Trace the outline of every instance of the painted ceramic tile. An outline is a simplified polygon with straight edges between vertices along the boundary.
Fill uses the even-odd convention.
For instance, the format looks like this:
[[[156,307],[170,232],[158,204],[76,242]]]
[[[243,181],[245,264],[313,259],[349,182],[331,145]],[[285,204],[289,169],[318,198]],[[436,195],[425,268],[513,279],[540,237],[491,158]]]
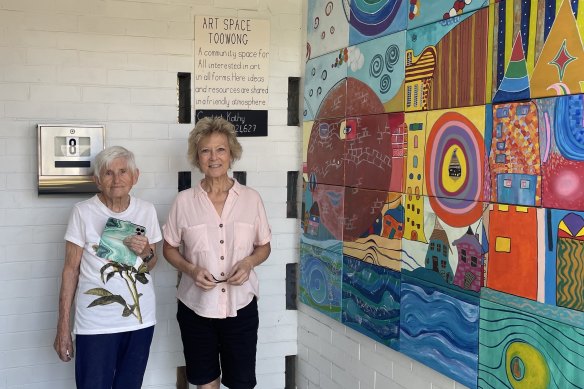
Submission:
[[[424,214],[423,209],[424,199],[423,195],[424,181],[425,151],[426,135],[426,112],[411,112],[405,114],[405,119],[407,132],[406,167],[404,182],[405,194],[404,198],[405,212],[407,223],[405,223],[404,236],[406,239],[423,242],[427,242],[424,232]]]
[[[379,37],[387,35],[398,31],[405,30],[406,26],[406,16],[407,0],[350,0],[350,16],[349,21],[350,25],[349,36],[349,44],[353,45]]]
[[[406,132],[403,113],[372,115],[347,118],[344,144],[345,186],[386,191],[402,192],[404,167],[404,148],[406,140]]]
[[[480,310],[479,352],[478,387],[487,389],[496,388],[524,388],[573,389],[584,387],[584,313],[550,306],[487,289],[481,293]]]
[[[484,104],[490,101],[490,91],[487,86],[487,70],[489,65],[487,45],[488,37],[488,9],[483,9],[451,18],[446,22],[437,22],[408,31],[406,43],[405,88],[405,111],[431,110]]]
[[[303,121],[309,121],[317,119],[334,118],[341,118],[345,116],[347,93],[346,86],[348,50],[346,48],[309,60],[306,64],[304,86],[304,102]]]
[[[493,55],[492,82],[494,102],[517,100],[528,98],[562,95],[582,92],[581,83],[584,79],[581,71],[584,52],[581,41],[584,21],[584,14],[581,1],[544,0],[540,1],[528,0],[505,0],[493,4],[489,29],[493,32]],[[569,11],[572,3],[573,13]]]
[[[480,289],[484,284],[484,272],[485,256],[488,251],[485,224],[486,215],[483,215],[484,203],[461,200],[457,200],[460,206],[464,205],[466,210],[457,215],[450,213],[436,206],[436,199],[424,197],[423,212],[424,212],[423,231],[426,242],[402,239],[402,273],[430,282],[454,293],[466,293],[477,296]],[[405,224],[409,222],[407,209]]]
[[[476,388],[477,381],[478,353],[479,314],[479,299],[462,293],[454,295],[450,290],[446,291],[440,287],[402,274],[400,309],[400,351],[451,378],[471,388]]]
[[[445,24],[450,22],[450,20],[462,14],[471,12],[483,7],[487,7],[489,3],[488,0],[436,0],[432,1],[416,0],[409,0],[407,29],[413,29],[431,23],[440,21]]]
[[[343,260],[342,285],[342,322],[349,327],[391,348],[398,349],[399,345],[400,303],[400,274],[382,267],[367,263],[345,256]]]
[[[304,189],[304,194],[301,238],[301,242],[306,244],[337,253],[342,253],[343,225],[344,188],[340,186],[326,185],[313,185],[308,182]]]
[[[349,11],[348,1],[344,0],[308,0],[307,15],[307,45],[306,60],[314,58],[326,53],[349,46]]]
[[[538,110],[536,104],[528,101],[524,102],[493,105],[493,116],[492,139],[489,157],[491,184],[491,201],[501,203],[530,206],[541,206],[541,172],[540,147]]]
[[[299,284],[299,301],[338,321],[341,321],[341,288],[342,266],[342,254],[336,253],[313,246],[307,244],[301,243],[300,247]]]
[[[487,268],[487,275],[486,286],[499,291],[534,300],[543,299],[543,285],[539,281],[543,274],[543,267],[540,263],[540,249],[539,230],[543,220],[542,209],[531,207],[497,204],[491,204],[489,212],[489,221],[488,236],[490,241]]]
[[[364,229],[360,235],[351,239],[346,237],[343,243],[343,253],[359,260],[381,266],[397,271],[401,269],[401,245],[404,227],[404,212],[401,193],[389,192],[378,192],[374,202],[384,200],[373,219],[368,214],[360,215],[352,212],[349,217],[364,218],[371,221],[369,225],[363,225],[359,230]],[[348,188],[349,195],[345,195],[345,209],[362,209],[362,203],[368,198],[373,198],[374,192],[360,190],[357,194]]]
[[[405,43],[406,33],[404,31],[359,44],[348,48],[348,75],[347,88],[351,96],[347,103],[347,115],[361,115],[378,113],[403,111],[404,107],[403,98],[404,74],[405,75],[404,65]]]
[[[425,181],[424,194],[429,196],[443,198],[440,202],[452,202],[448,199],[460,199],[474,201],[488,201],[489,197],[488,190],[489,184],[485,177],[485,173],[488,169],[485,145],[485,126],[487,122],[486,110],[491,108],[485,106],[459,108],[455,110],[446,110],[428,111],[427,118],[425,169]]]
[[[542,203],[544,207],[577,210],[584,210],[584,95],[573,95],[544,99],[539,99],[535,101],[538,107],[540,127],[540,149],[542,165]]]
[[[346,127],[344,119],[324,119],[314,121],[311,128],[304,127],[304,131],[310,131],[310,135],[304,137],[308,142],[306,148],[306,167],[304,173],[309,183],[313,186],[321,184],[339,185],[340,186],[344,185],[345,166],[344,155],[344,142]]]
[[[545,269],[545,303],[580,311],[584,311],[584,212],[579,212],[549,209],[545,209],[545,254],[546,258]]]

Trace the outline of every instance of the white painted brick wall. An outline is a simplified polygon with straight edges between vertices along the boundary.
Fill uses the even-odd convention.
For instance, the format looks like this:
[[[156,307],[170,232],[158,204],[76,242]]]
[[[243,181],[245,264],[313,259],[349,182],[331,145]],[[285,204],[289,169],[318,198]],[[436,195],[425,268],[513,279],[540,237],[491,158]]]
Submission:
[[[248,184],[261,192],[273,224],[274,248],[271,258],[257,270],[261,281],[260,322],[257,371],[259,388],[284,388],[285,356],[297,354],[297,311],[285,311],[285,264],[297,261],[297,220],[286,219],[286,172],[300,167],[301,128],[286,126],[287,77],[301,74],[303,42],[298,23],[302,17],[302,1],[292,1],[282,8],[280,0],[223,1],[217,0],[106,0],[3,0],[0,9],[0,257],[2,294],[0,298],[0,389],[16,388],[69,389],[74,387],[73,365],[59,362],[52,348],[56,323],[59,286],[64,253],[63,235],[71,207],[84,196],[37,196],[36,123],[97,123],[106,125],[106,143],[127,146],[135,152],[142,175],[133,193],[156,204],[162,224],[177,191],[177,170],[191,170],[186,157],[186,139],[193,124],[177,124],[176,72],[193,72],[194,15],[240,16],[269,19],[271,23],[270,111],[268,138],[244,138],[244,156],[235,169],[248,171]],[[161,259],[153,273],[156,288],[158,322],[144,382],[144,388],[175,389],[176,367],[184,364],[178,326],[176,322],[176,271]],[[193,172],[193,182],[201,176]]]

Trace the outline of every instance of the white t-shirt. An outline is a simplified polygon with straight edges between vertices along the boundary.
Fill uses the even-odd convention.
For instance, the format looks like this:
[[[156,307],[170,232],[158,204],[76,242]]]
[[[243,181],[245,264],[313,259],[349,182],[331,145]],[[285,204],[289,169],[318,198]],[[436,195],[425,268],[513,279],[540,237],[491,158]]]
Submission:
[[[131,196],[129,208],[120,213],[114,213],[95,196],[75,205],[72,211],[64,239],[83,248],[80,270],[75,302],[75,321],[73,330],[74,334],[98,334],[131,331],[151,326],[156,323],[155,310],[156,303],[151,275],[147,273],[137,274],[142,261],[138,256],[135,265],[124,270],[119,267],[117,272],[114,263],[95,255],[105,225],[109,217],[125,220],[145,227],[145,233],[151,243],[159,242],[162,238],[155,208],[152,204]]]

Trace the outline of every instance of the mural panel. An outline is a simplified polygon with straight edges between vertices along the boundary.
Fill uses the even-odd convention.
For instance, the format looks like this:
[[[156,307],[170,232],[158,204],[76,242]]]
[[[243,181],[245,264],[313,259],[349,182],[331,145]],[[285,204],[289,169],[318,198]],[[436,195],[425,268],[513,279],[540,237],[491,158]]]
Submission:
[[[580,312],[557,308],[484,288],[481,295],[480,312],[478,388],[536,388],[557,389],[580,388],[584,387],[584,315]]]
[[[342,254],[326,250],[313,246],[307,244],[301,243],[300,247],[299,282],[299,288],[298,295],[299,301],[336,320],[341,321],[341,310]]]
[[[405,17],[407,4],[407,0],[350,0],[350,14],[349,21],[350,25],[349,40],[350,45],[353,45],[398,31],[405,30],[406,25],[406,21]]]
[[[398,349],[399,345],[400,299],[400,277],[399,273],[371,264],[345,256],[343,260],[342,311],[342,322],[349,327],[368,336],[373,339],[391,348]]]

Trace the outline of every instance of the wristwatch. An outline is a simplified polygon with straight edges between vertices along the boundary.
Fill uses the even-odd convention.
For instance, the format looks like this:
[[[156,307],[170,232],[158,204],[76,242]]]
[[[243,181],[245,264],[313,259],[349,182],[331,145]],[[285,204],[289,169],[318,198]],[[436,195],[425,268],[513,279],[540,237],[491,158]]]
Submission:
[[[155,254],[152,248],[150,248],[150,254],[148,255],[144,258],[142,258],[142,261],[145,263],[149,262],[154,256]]]

